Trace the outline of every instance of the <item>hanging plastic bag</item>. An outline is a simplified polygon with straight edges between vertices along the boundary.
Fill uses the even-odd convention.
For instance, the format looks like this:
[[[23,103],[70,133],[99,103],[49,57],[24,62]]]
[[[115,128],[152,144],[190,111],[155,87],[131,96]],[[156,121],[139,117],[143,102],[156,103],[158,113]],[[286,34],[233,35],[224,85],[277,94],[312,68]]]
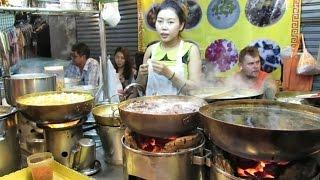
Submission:
[[[108,67],[107,71],[108,75],[108,81],[107,79],[108,85],[108,89],[110,100],[110,102],[114,102],[116,103],[120,102],[120,99],[118,93],[121,89],[122,91],[122,85],[118,77],[118,75],[110,60],[108,60],[107,63],[108,63]]]
[[[119,23],[121,18],[118,6],[118,2],[111,2],[109,3],[105,3],[103,9],[101,13],[102,18],[106,21],[106,23],[112,27],[114,27]]]
[[[163,75],[157,73],[153,70],[151,61],[148,61],[149,66],[148,81],[147,85],[146,94],[147,96],[154,95],[176,95],[177,93],[177,88],[175,88],[170,80],[169,80]],[[173,70],[175,69],[170,69]]]
[[[297,74],[306,75],[315,75],[320,74],[320,67],[316,59],[308,52],[306,48],[304,38],[302,33],[301,36],[301,37],[303,45],[303,52],[300,57],[297,67]]]
[[[300,40],[301,36],[299,34],[298,39],[298,43],[293,50],[291,56],[284,56],[283,59],[283,83],[282,81],[283,90],[290,91],[310,91],[312,88],[313,80],[314,76],[303,75],[297,74],[297,67],[299,59],[298,50],[298,49],[300,45]]]

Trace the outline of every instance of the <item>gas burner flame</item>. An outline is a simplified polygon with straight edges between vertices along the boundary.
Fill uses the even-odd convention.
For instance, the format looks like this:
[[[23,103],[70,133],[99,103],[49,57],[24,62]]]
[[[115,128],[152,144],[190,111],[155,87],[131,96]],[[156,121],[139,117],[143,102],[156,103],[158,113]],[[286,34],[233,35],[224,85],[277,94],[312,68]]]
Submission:
[[[244,168],[239,167],[237,168],[237,172],[240,177],[252,177],[256,179],[276,179],[275,174],[276,173],[272,172],[273,167],[278,166],[285,166],[290,162],[278,162],[280,163],[271,162],[261,161],[256,163],[256,165],[252,167]]]
[[[250,175],[256,177],[258,173],[261,174],[263,174],[263,177],[261,178],[269,178],[273,179],[276,178],[272,175],[267,173],[264,173],[264,169],[266,166],[266,162],[261,161],[259,162],[258,162],[257,166],[256,166],[252,168],[243,169],[239,167],[237,169],[238,174],[243,177],[250,176]]]
[[[64,123],[50,124],[48,124],[48,127],[52,129],[62,128],[75,126],[76,125],[78,124],[80,120],[77,120],[73,121]]]

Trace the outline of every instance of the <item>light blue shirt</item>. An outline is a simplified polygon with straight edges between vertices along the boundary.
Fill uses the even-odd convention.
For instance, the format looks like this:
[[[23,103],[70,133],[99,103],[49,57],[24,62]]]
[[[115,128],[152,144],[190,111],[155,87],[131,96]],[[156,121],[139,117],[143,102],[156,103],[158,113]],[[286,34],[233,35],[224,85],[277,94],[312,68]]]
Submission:
[[[98,61],[92,58],[88,58],[81,74],[80,68],[77,66],[72,62],[69,64],[65,71],[65,77],[72,78],[80,78],[81,80],[82,85],[89,85],[98,86],[99,84],[99,77],[100,67]]]

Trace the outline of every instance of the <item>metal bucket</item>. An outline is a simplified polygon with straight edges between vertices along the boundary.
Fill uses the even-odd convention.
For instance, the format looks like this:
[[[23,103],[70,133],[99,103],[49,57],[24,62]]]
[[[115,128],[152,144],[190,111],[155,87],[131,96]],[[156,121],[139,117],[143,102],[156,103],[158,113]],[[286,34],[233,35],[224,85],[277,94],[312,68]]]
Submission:
[[[123,164],[122,151],[121,137],[124,135],[125,127],[121,126],[114,126],[116,127],[110,126],[105,126],[98,124],[97,131],[102,143],[103,148],[105,153],[106,162],[115,165],[121,165]]]
[[[5,116],[0,115],[0,155],[1,153],[0,160],[0,177],[15,171],[19,169],[20,165],[21,154],[20,153],[19,140],[17,132],[17,121],[15,117],[16,110],[12,107],[0,106],[1,113],[3,112],[1,111],[6,111]]]
[[[18,74],[7,77],[4,78],[5,96],[7,103],[13,106],[16,106],[16,98],[17,98],[23,95],[36,92],[51,91],[55,91],[56,89],[56,78],[54,75],[50,75],[39,73],[34,73],[32,74]]]

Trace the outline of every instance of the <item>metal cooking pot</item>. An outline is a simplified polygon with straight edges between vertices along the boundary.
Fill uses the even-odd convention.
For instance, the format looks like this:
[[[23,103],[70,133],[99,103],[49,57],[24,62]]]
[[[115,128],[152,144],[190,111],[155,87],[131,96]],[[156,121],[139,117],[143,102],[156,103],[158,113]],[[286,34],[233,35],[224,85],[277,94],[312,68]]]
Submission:
[[[300,98],[304,100],[302,101],[306,104],[318,107],[320,106],[320,92],[312,92],[312,93],[300,95],[297,95],[296,98]]]
[[[66,87],[62,89],[65,91],[72,91],[87,92],[92,93],[90,94],[95,95],[97,92],[99,88],[98,86],[88,85],[73,85],[75,86],[71,86],[68,88]]]
[[[64,88],[67,89],[68,89],[81,84],[81,79],[79,78],[64,78]]]
[[[160,101],[166,102],[167,106],[169,103],[173,105],[178,103],[180,104],[187,103],[192,104],[193,107],[198,108],[206,104],[207,104],[203,99],[191,96],[185,96],[165,95],[163,96],[149,96],[136,98],[125,101],[119,104],[119,110],[121,119],[131,130],[143,135],[154,137],[158,137],[167,138],[174,136],[179,135],[192,130],[196,128],[199,122],[198,117],[198,110],[188,113],[173,113],[163,112],[163,114],[157,113],[158,114],[136,112],[127,110],[127,107],[137,103],[141,105],[144,110],[144,105],[147,110],[149,104],[150,105]]]
[[[189,91],[189,93],[190,95],[206,99],[210,99],[210,97],[214,97],[220,95],[222,95],[233,91],[236,89],[229,87],[203,87],[201,88],[193,89]]]
[[[93,107],[94,97],[89,93],[84,92],[62,91],[56,92],[58,91],[50,91],[52,92],[47,92],[35,93],[24,95],[18,98],[17,99],[17,106],[20,112],[27,118],[31,121],[33,121],[39,124],[50,124],[63,123],[73,121],[76,119],[79,119],[89,114]],[[81,102],[64,104],[62,105],[32,105],[24,104],[24,99],[32,98],[38,96],[42,95],[59,94],[59,93],[74,94],[82,95],[90,97]]]
[[[56,77],[53,75],[44,74],[40,73],[35,73],[31,74],[16,74],[9,77],[4,77],[5,96],[7,103],[13,106],[16,106],[16,98],[17,98],[23,95],[35,92],[52,91],[56,90]]]
[[[153,179],[160,180],[158,179],[169,180],[201,180],[205,179],[205,168],[202,163],[205,162],[205,158],[201,156],[204,152],[204,146],[205,144],[204,137],[198,145],[194,147],[181,150],[177,152],[167,153],[159,153],[137,150],[132,148],[126,144],[124,136],[121,141],[122,145],[123,153],[124,173],[123,177],[134,176],[139,177],[142,179]],[[132,167],[133,163],[135,165],[133,169]]]
[[[221,148],[231,153],[244,158],[256,160],[283,161],[289,161],[298,159],[316,153],[320,151],[320,109],[314,107],[303,105],[292,104],[266,100],[236,100],[232,101],[223,101],[217,102],[201,107],[199,111],[204,125],[205,132],[212,141]],[[267,116],[263,121],[258,119]],[[265,127],[259,126],[262,123]],[[241,108],[245,113],[241,113]],[[281,120],[276,118],[281,116]]]
[[[4,106],[0,106],[0,155],[1,153],[0,160],[0,176],[6,175],[19,169],[20,165],[20,155],[19,138],[17,134],[17,121],[15,118],[16,109],[12,107]]]
[[[301,95],[313,93],[314,92],[306,91],[281,91],[277,93],[276,94],[275,96],[277,101],[289,103],[300,104],[309,104],[307,103],[302,99],[304,98],[299,98],[299,95]]]

